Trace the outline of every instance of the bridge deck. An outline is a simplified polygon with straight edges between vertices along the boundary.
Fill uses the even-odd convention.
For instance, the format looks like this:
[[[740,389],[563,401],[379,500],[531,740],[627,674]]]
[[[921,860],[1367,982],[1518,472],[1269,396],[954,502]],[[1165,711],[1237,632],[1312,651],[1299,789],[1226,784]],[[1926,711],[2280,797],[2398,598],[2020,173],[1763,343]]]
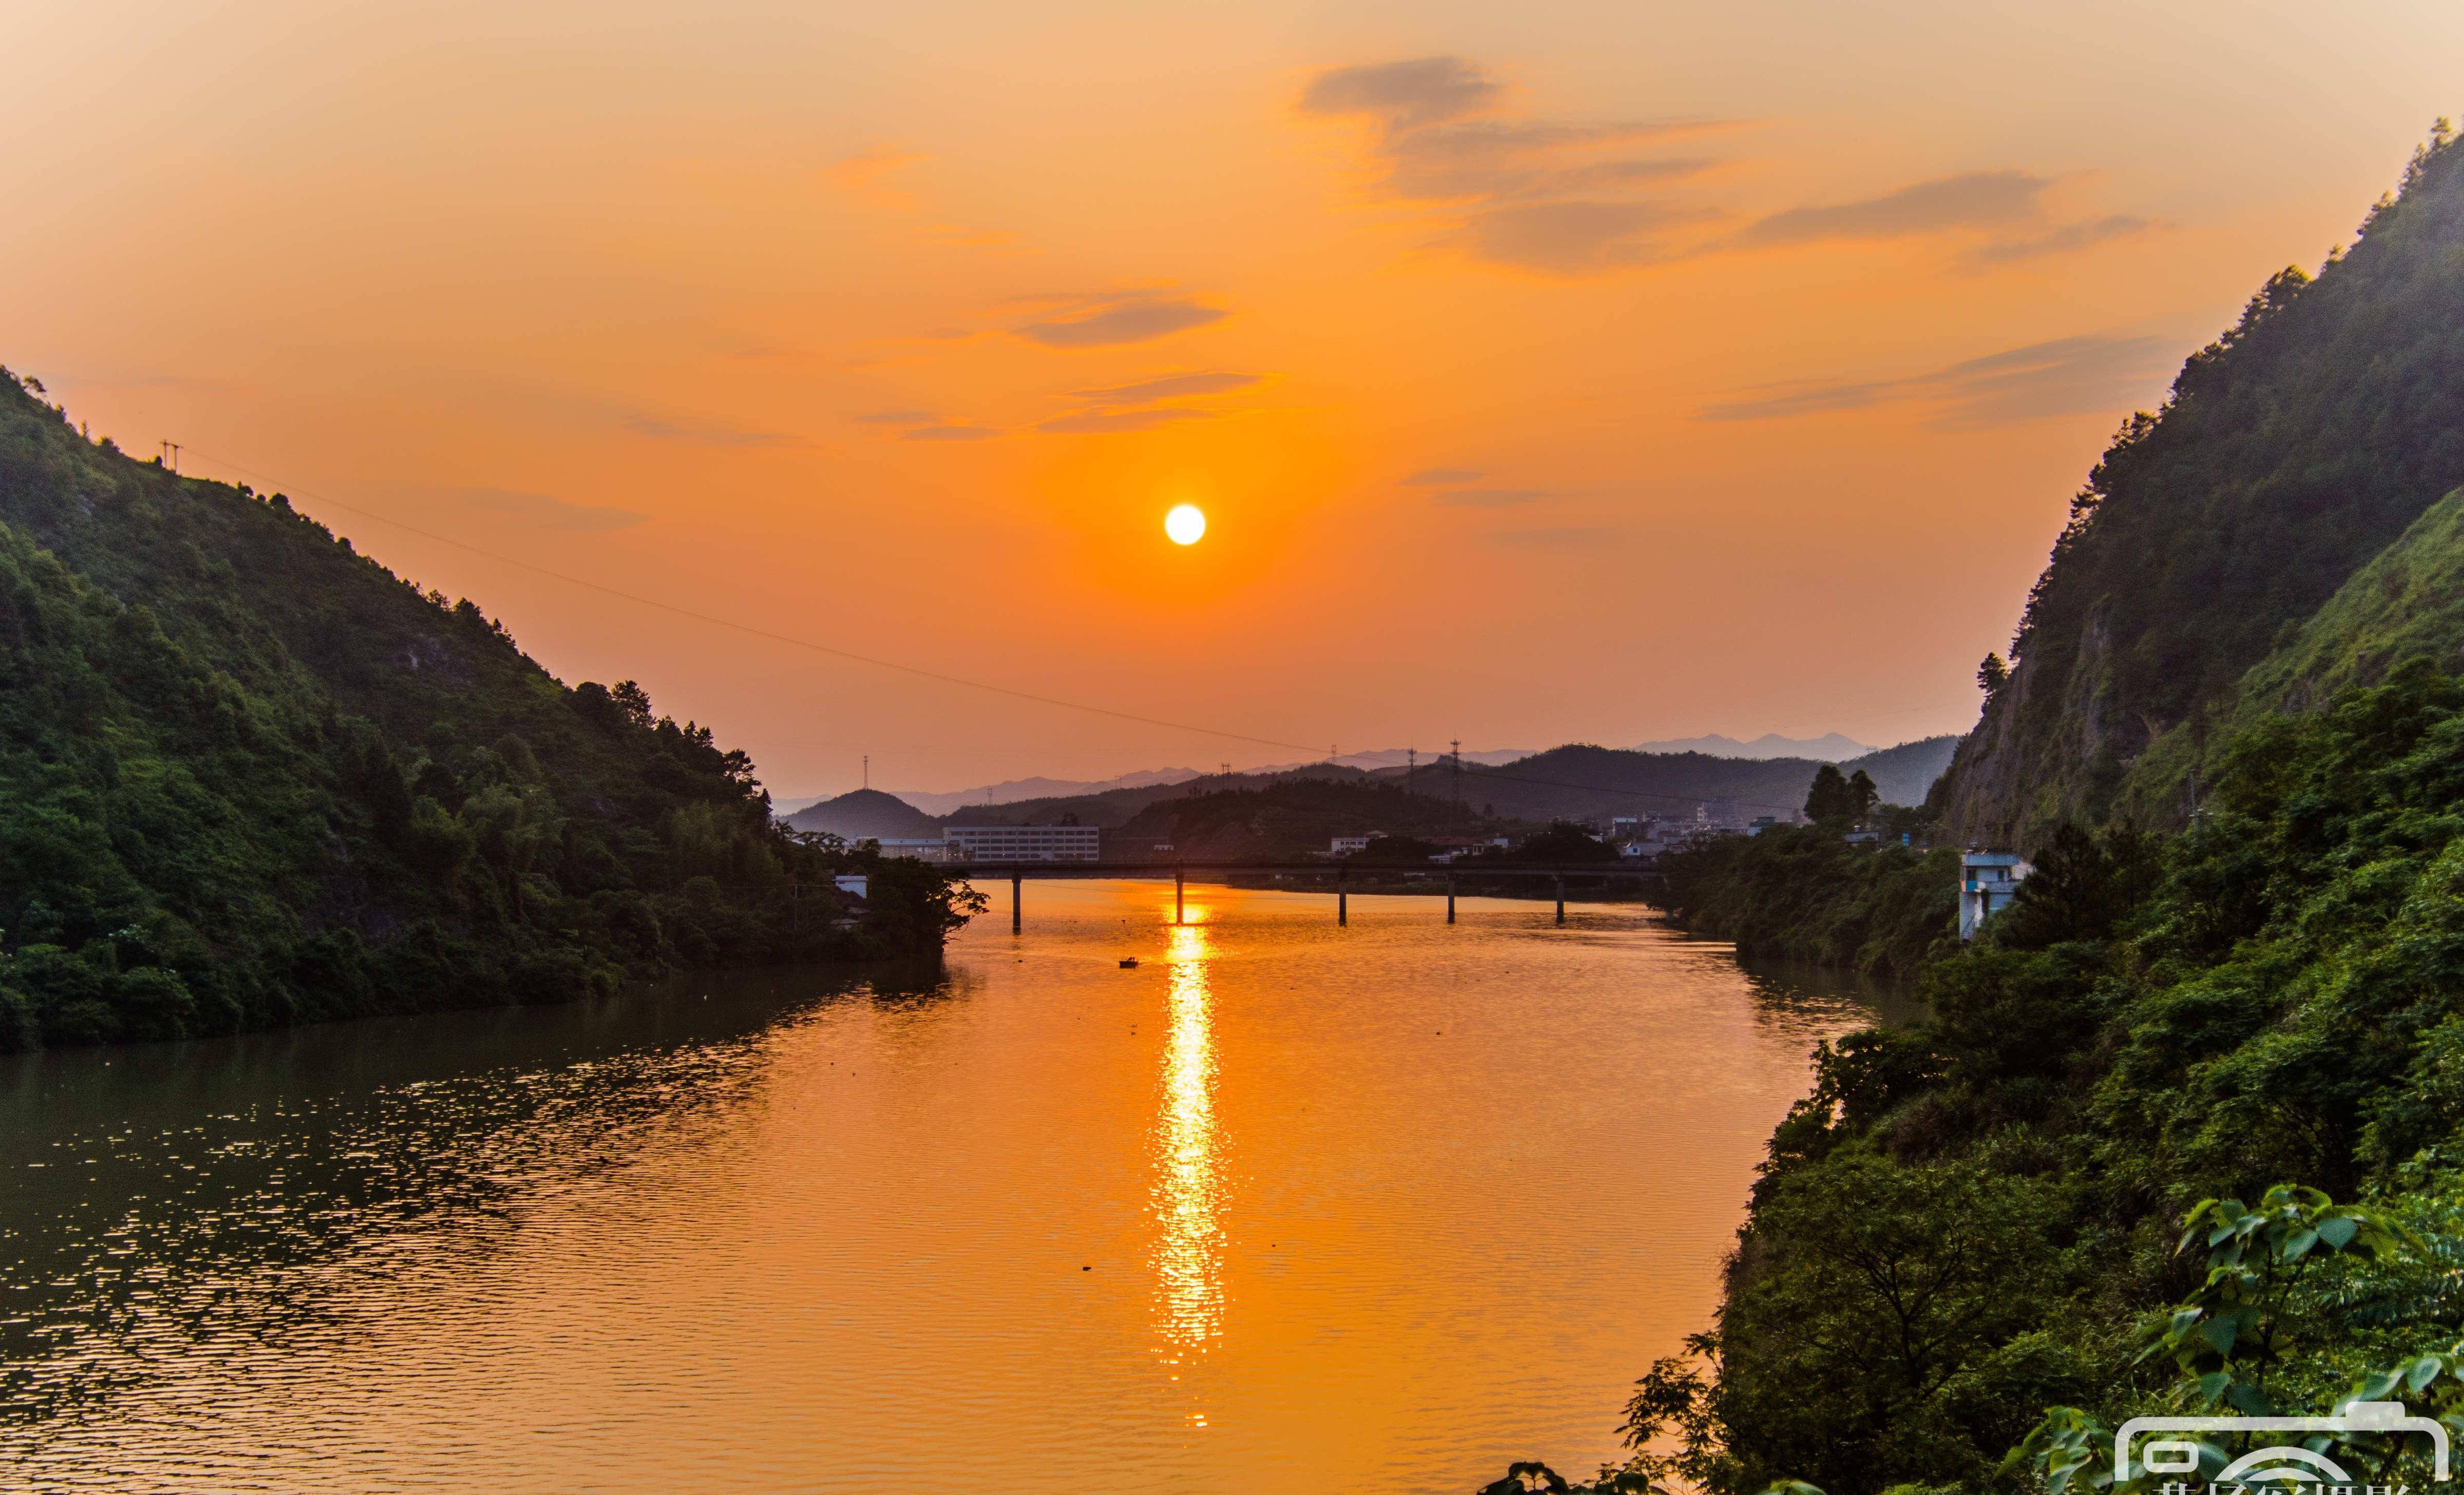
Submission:
[[[1551,865],[1543,866],[1353,864],[1319,862],[1234,862],[1213,861],[1107,863],[1045,861],[1011,862],[979,861],[940,864],[967,878],[1069,877],[1164,877],[1209,873],[1347,876],[1353,873],[1442,878],[1479,876],[1610,877],[1647,877],[1655,875],[1652,868],[1607,864]]]
[[[1004,879],[1012,881],[1011,922],[1013,934],[1023,931],[1023,881],[1048,878],[1172,878],[1176,885],[1176,923],[1184,917],[1185,886],[1190,874],[1300,875],[1332,879],[1338,924],[1347,925],[1351,873],[1385,874],[1432,882],[1431,894],[1442,891],[1446,902],[1446,923],[1455,923],[1459,880],[1497,877],[1549,877],[1555,882],[1555,922],[1565,924],[1565,882],[1570,878],[1649,878],[1652,868],[1599,863],[1555,866],[1375,865],[1329,862],[1199,861],[1118,863],[1048,861],[940,863],[969,881]]]

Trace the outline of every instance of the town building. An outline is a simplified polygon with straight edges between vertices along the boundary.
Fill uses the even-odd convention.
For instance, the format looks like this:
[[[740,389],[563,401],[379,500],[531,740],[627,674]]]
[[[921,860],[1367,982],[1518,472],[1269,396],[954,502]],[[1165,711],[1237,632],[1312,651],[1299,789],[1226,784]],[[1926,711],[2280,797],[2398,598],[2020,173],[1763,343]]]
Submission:
[[[2019,886],[2032,872],[2033,867],[2017,854],[1970,848],[1962,855],[1958,934],[1963,941],[1970,940],[1985,921],[2013,901]]]
[[[994,862],[1096,862],[1101,860],[1101,829],[1092,825],[946,826],[944,835],[949,860]]]
[[[862,838],[856,845],[871,845],[883,856],[935,862],[947,861],[950,849],[944,840]]]
[[[1364,835],[1332,837],[1330,843],[1329,855],[1339,857],[1365,851],[1373,841],[1383,838],[1383,832],[1373,832]]]

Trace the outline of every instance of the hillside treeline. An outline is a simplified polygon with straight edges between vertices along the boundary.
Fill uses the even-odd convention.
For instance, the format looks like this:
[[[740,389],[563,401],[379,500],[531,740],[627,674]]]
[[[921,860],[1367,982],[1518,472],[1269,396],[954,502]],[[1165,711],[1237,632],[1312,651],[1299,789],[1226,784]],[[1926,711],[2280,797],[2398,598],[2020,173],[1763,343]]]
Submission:
[[[659,715],[638,687],[561,686],[472,603],[421,592],[275,496],[177,475],[82,439],[33,383],[0,378],[0,1046],[178,1037],[380,1012],[569,999],[671,967],[932,952],[965,911],[965,896],[929,868],[879,866],[869,908],[847,907],[830,882],[850,858],[774,828],[751,762],[702,726]]]

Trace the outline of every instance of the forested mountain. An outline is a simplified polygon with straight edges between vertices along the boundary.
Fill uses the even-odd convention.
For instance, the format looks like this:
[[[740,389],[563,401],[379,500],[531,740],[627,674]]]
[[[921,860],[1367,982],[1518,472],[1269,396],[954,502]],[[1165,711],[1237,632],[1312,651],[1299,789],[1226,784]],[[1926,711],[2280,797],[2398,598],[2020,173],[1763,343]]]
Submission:
[[[1628,1409],[1637,1460],[1617,1489],[1664,1488],[1680,1478],[1722,1495],[1815,1485],[1829,1495],[2153,1493],[2201,1485],[2273,1435],[2202,1434],[2193,1473],[2114,1468],[2115,1429],[2143,1415],[2324,1415],[2362,1399],[2464,1423],[2464,156],[2443,124],[2355,247],[2314,282],[2275,281],[2234,333],[2190,362],[2164,415],[2136,423],[2102,466],[2031,603],[2018,659],[1936,801],[1967,833],[2017,840],[2036,868],[1966,949],[1945,937],[1953,852],[1860,851],[1816,828],[1703,847],[1669,871],[1673,901],[1709,905],[1822,957],[1895,969],[1916,954],[1928,1019],[1819,1047],[1815,1090],[1774,1133],[1711,1331],[1646,1374]],[[2430,1484],[2429,1440],[2321,1429],[2305,1445],[2389,1489]]]
[[[2135,760],[2162,735],[2223,702],[2241,678],[2464,476],[2464,157],[2444,125],[2405,172],[2401,192],[2371,210],[2355,243],[2312,277],[2288,269],[2258,290],[2236,326],[2188,360],[2161,411],[2133,417],[2091,473],[2023,613],[2010,671],[1957,757],[1943,801],[1951,836],[2024,845],[2060,818],[2105,815]]]
[[[914,866],[887,869],[860,927],[841,928],[828,858],[773,826],[751,762],[700,726],[661,717],[634,686],[561,686],[473,604],[424,593],[275,496],[176,475],[83,439],[30,381],[0,380],[0,1046],[218,1032],[371,1012],[568,998],[671,966],[938,949],[956,896],[935,873]]]

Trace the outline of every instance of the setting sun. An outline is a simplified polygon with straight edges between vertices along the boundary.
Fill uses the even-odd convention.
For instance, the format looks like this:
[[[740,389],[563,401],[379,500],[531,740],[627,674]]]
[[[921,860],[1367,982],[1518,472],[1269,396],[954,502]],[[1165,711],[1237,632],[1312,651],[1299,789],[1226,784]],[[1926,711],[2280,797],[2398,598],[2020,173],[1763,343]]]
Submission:
[[[1176,544],[1186,546],[1194,544],[1204,536],[1207,523],[1204,513],[1194,505],[1182,504],[1172,509],[1165,517],[1165,529],[1168,536]]]

